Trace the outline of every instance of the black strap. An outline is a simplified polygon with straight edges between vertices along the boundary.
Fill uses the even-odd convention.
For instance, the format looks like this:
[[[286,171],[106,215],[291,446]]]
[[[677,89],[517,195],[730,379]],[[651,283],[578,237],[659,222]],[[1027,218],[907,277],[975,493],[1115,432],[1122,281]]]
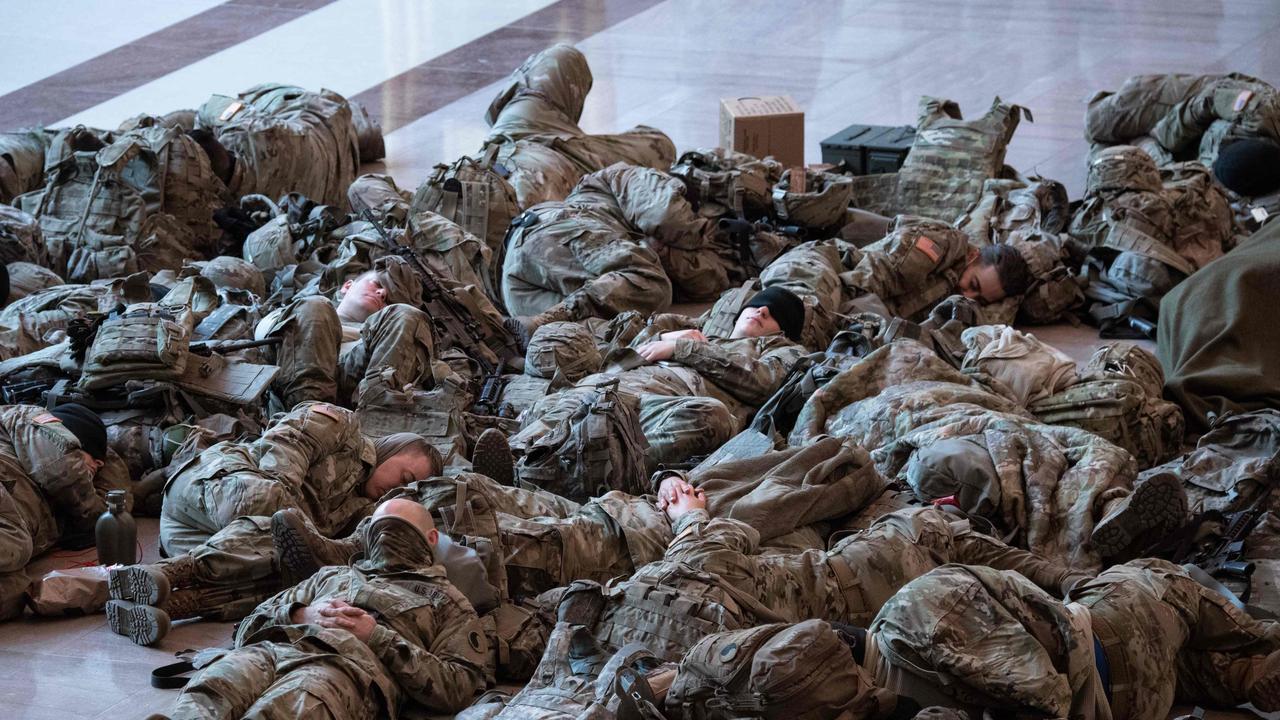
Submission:
[[[196,669],[191,661],[185,660],[155,668],[151,673],[150,682],[151,686],[160,689],[177,689],[185,687],[192,678],[185,676]]]

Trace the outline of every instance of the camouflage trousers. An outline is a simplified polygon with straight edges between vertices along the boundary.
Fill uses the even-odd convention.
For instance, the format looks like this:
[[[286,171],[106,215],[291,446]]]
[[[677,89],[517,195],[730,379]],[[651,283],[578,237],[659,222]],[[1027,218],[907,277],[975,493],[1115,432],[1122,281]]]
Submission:
[[[173,720],[195,719],[274,718],[297,717],[343,720],[374,719],[384,712],[379,693],[349,667],[349,661],[324,647],[311,648],[306,638],[295,643],[261,642],[232,650],[202,670],[182,691],[168,715]]]
[[[180,472],[172,478],[165,492],[160,521],[160,546],[170,557],[192,551],[242,517],[255,516],[269,517],[280,509],[304,506],[285,484],[253,467],[245,466],[213,477],[202,477],[200,472]]]
[[[1092,581],[1072,589],[1071,599],[1089,608],[1093,629],[1107,656],[1113,693],[1111,707],[1116,720],[1155,720],[1166,717],[1175,700],[1188,704],[1208,704],[1230,708],[1247,701],[1248,679],[1266,655],[1280,648],[1280,623],[1256,620],[1234,606],[1218,593],[1199,584],[1180,567],[1159,559],[1143,559],[1112,567]]]
[[[5,481],[0,482],[0,620],[11,619],[21,614],[24,606],[24,595],[30,583],[25,568],[32,558],[50,549],[57,543],[59,536],[57,523],[49,507],[32,481],[11,466],[7,469]]]
[[[172,590],[183,598],[184,610],[209,620],[232,621],[246,617],[259,603],[285,588],[272,539],[269,516],[247,516],[237,518],[224,528],[184,554],[158,561],[153,567],[165,573],[170,579]]]
[[[288,408],[307,400],[358,404],[365,404],[366,399],[376,399],[380,392],[389,389],[398,390],[407,384],[430,386],[433,343],[430,319],[419,309],[403,304],[390,305],[371,316],[362,324],[359,341],[342,352],[342,327],[333,304],[321,297],[305,297],[294,302],[271,334],[284,338],[277,351],[276,364],[282,368],[273,385]]]

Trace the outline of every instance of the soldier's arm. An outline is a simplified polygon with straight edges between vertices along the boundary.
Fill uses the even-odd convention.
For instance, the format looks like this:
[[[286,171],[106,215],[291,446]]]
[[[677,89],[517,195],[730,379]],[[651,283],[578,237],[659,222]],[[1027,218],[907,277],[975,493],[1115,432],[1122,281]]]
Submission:
[[[74,450],[46,461],[40,461],[32,467],[32,478],[47,496],[53,508],[64,515],[76,526],[90,521],[106,510],[104,495],[99,493],[94,482],[95,470],[85,462],[81,452]]]
[[[1002,570],[1011,570],[1017,572],[1054,596],[1061,597],[1064,593],[1064,585],[1079,574],[1067,566],[1055,563],[1028,551],[1009,546],[995,538],[973,530],[966,530],[955,533],[953,540],[953,556],[951,562],[968,565],[980,565]]]
[[[258,467],[268,474],[301,479],[314,462],[338,451],[351,433],[352,413],[348,410],[327,403],[311,402],[299,405],[264,432],[255,445],[260,449]]]
[[[699,342],[691,340],[678,340],[672,360],[694,370],[745,404],[759,406],[777,391],[791,369],[806,352],[799,345],[786,345],[768,351],[759,357],[753,353],[731,352],[713,342]]]
[[[235,646],[241,646],[259,631],[269,627],[283,626],[297,624],[295,614],[312,604],[316,598],[319,579],[326,572],[322,570],[319,574],[297,585],[282,591],[262,602],[237,626],[235,636]]]
[[[684,196],[684,186],[682,181],[664,172],[655,169],[630,166],[614,166],[601,172],[612,190],[626,222],[645,235],[656,238],[663,244],[690,247],[700,246],[706,229],[707,221],[699,217]]]
[[[406,694],[430,711],[454,714],[470,704],[475,694],[485,687],[484,668],[489,656],[487,640],[479,619],[471,608],[451,603],[435,607],[424,607],[416,611],[420,637],[411,639],[380,623],[370,636],[368,644]]]
[[[611,317],[632,308],[645,313],[661,310],[671,304],[672,286],[656,254],[648,248],[627,238],[604,238],[595,233],[588,233],[571,241],[571,247],[586,271],[593,278],[571,295],[589,302],[595,315],[603,317]]]
[[[664,560],[691,562],[696,565],[702,564],[710,557],[719,553],[727,553],[739,555],[750,555],[755,553],[759,544],[759,535],[753,528],[739,521],[725,518],[711,519],[705,509],[689,510],[674,522],[672,529],[675,536],[664,555]]]

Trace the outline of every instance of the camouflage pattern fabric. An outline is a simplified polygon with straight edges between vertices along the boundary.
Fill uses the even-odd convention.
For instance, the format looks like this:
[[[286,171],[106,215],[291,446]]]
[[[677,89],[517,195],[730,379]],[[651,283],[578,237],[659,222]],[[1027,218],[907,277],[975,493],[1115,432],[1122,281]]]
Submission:
[[[999,176],[1004,163],[1005,151],[1023,115],[1030,119],[1030,112],[1020,106],[1004,103],[997,97],[984,116],[967,122],[961,118],[959,106],[953,101],[924,96],[920,101],[916,135],[911,149],[897,177],[897,212],[905,212],[948,223],[962,215],[981,195],[984,181]]]
[[[1102,645],[1110,667],[1113,692],[1111,707],[1114,717],[1138,720],[1155,720],[1167,716],[1176,698],[1178,702],[1232,707],[1247,700],[1249,672],[1270,653],[1280,648],[1280,625],[1272,621],[1257,621],[1228,602],[1224,597],[1196,582],[1180,567],[1159,559],[1144,559],[1109,568],[1097,577],[1073,588],[1069,599],[1088,608],[1095,637]]]
[[[31,215],[15,207],[0,204],[0,262],[7,264],[19,261],[23,261],[45,266],[49,263],[38,220]]]
[[[24,405],[11,405],[0,409],[0,469],[4,473],[0,485],[0,619],[9,619],[22,613],[22,598],[29,581],[23,569],[32,558],[52,548],[61,537],[63,528],[80,532],[87,531],[97,516],[106,510],[104,496],[95,487],[94,470],[86,463],[78,440],[62,423],[42,408]]]
[[[683,657],[664,704],[674,718],[728,720],[739,716],[740,708],[750,707],[759,717],[771,720],[826,718],[834,715],[851,720],[872,719],[886,714],[897,701],[891,693],[876,687],[867,673],[858,664],[849,662],[850,648],[828,624],[818,619],[795,624],[775,624],[711,635],[699,642]]]
[[[884,606],[869,629],[869,647],[864,665],[874,673],[877,684],[928,705],[937,698],[951,705],[990,707],[1062,717],[1108,720],[1112,717],[1096,669],[1086,613],[1076,613],[1016,573],[966,565],[945,565],[907,584]]]
[[[886,238],[861,249],[861,254],[853,268],[841,276],[848,299],[873,293],[888,307],[894,316],[909,319],[921,318],[935,303],[951,294],[970,258],[971,248],[964,234],[952,227],[932,222],[916,222],[897,227]]]
[[[1189,497],[1192,512],[1212,510],[1231,512],[1244,509],[1271,483],[1280,457],[1280,412],[1270,409],[1244,413],[1219,415],[1190,452],[1143,472],[1141,477],[1146,478],[1161,473],[1172,473],[1181,479]]]
[[[791,169],[788,169],[772,189],[772,209],[777,218],[784,223],[795,224],[815,230],[824,230],[843,224],[853,191],[851,179],[845,176],[822,172],[806,171],[806,192],[791,192]]]
[[[1060,563],[1084,569],[1096,569],[1102,561],[1087,543],[1097,522],[1104,516],[1108,504],[1130,495],[1139,468],[1127,451],[1086,431],[1071,427],[1045,425],[1016,415],[989,411],[977,413],[958,408],[903,434],[899,439],[873,454],[882,473],[906,482],[923,502],[954,495],[963,510],[987,518],[1013,544]]]
[[[6,267],[10,280],[9,294],[6,304],[29,296],[46,289],[63,284],[63,279],[51,270],[43,266],[28,262],[19,261],[8,263]]]
[[[455,712],[466,706],[492,673],[487,637],[472,605],[449,582],[416,528],[407,525],[382,532],[370,548],[370,557],[354,567],[326,567],[310,579],[264,602],[238,626],[235,647],[205,667],[181,693],[170,716],[178,718],[288,712],[325,712],[336,717],[372,718],[382,716],[396,717],[414,705],[429,712]],[[294,625],[290,614],[294,608],[329,599],[341,599],[367,611],[378,623],[367,644],[348,632],[311,625]]]
[[[198,126],[211,129],[222,144],[235,155],[239,175],[230,188],[237,196],[258,193],[274,198],[294,191],[317,202],[342,208],[347,207],[347,187],[354,181],[360,162],[358,136],[348,100],[331,91],[312,92],[296,87],[274,83],[265,83],[250,88],[234,98],[214,95],[197,110]]]
[[[268,516],[285,507],[300,507],[326,536],[331,536],[367,512],[373,503],[359,493],[375,462],[372,442],[361,434],[352,412],[326,403],[307,402],[296,407],[265,431],[260,439],[245,443],[222,442],[173,471],[166,489],[161,521],[161,543],[170,555],[188,551],[243,515]]]
[[[166,188],[161,186],[167,166],[166,160],[144,135],[128,135],[105,147],[82,127],[75,128],[69,154],[49,170],[51,182],[41,189],[25,194],[13,202],[39,220],[50,263],[72,283],[118,277],[142,270],[154,272],[164,269],[179,270],[184,259],[195,256],[199,241],[189,226],[158,204]]]
[[[684,152],[671,167],[671,173],[683,178],[686,184],[694,188],[699,199],[699,213],[706,217],[717,218],[727,215],[754,217],[767,215],[771,209],[772,197],[770,190],[782,177],[783,169],[780,163],[770,157],[759,159],[747,154],[718,147]]]
[[[525,357],[525,373],[535,377],[553,379],[558,375],[568,382],[573,383],[600,369],[602,358],[590,332],[580,324],[568,322],[553,322],[539,327],[530,339]]]
[[[0,133],[0,204],[8,205],[19,195],[38,189],[44,183],[45,154],[52,140],[52,132],[37,128],[31,128],[12,132]]]
[[[500,162],[507,171],[521,207],[528,208],[540,201],[563,199],[579,177],[617,163],[660,169],[669,168],[675,159],[675,147],[666,134],[643,125],[613,136],[585,134],[578,125],[585,99],[593,81],[590,69],[582,52],[567,44],[558,44],[531,56],[510,75],[486,111],[485,120],[492,128],[487,143],[501,145]],[[541,145],[547,152],[532,145]]]
[[[1075,383],[1077,379],[1075,362],[1059,350],[1006,325],[982,325],[965,330],[960,337],[968,350],[961,364],[961,370],[978,370],[996,378],[1013,391],[1017,403],[1022,406],[1047,397]]]
[[[1178,163],[1162,168],[1163,194],[1171,206],[1175,229],[1172,240],[1175,252],[1197,269],[1219,257],[1234,245],[1236,237],[1234,221],[1228,198],[1220,185],[1213,180],[1210,169],[1198,163]]]

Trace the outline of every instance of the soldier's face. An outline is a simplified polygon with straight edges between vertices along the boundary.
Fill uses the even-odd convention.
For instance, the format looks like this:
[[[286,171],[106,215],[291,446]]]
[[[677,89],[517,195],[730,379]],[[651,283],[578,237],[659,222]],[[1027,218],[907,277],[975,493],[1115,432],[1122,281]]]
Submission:
[[[772,316],[767,306],[751,307],[744,309],[737,319],[731,337],[733,339],[761,337],[780,333],[781,329],[779,324]]]
[[[362,495],[370,499],[377,499],[394,489],[415,481],[426,479],[439,471],[428,456],[416,451],[406,451],[398,453],[377,466],[366,481],[362,489]]]
[[[1002,300],[1006,295],[995,266],[983,264],[975,259],[967,266],[958,283],[957,289],[964,297],[986,303],[993,303]]]
[[[338,312],[341,317],[355,321],[362,322],[370,316],[386,306],[386,289],[378,282],[376,272],[367,272],[353,280],[348,280],[342,287],[343,294],[338,307]]]

